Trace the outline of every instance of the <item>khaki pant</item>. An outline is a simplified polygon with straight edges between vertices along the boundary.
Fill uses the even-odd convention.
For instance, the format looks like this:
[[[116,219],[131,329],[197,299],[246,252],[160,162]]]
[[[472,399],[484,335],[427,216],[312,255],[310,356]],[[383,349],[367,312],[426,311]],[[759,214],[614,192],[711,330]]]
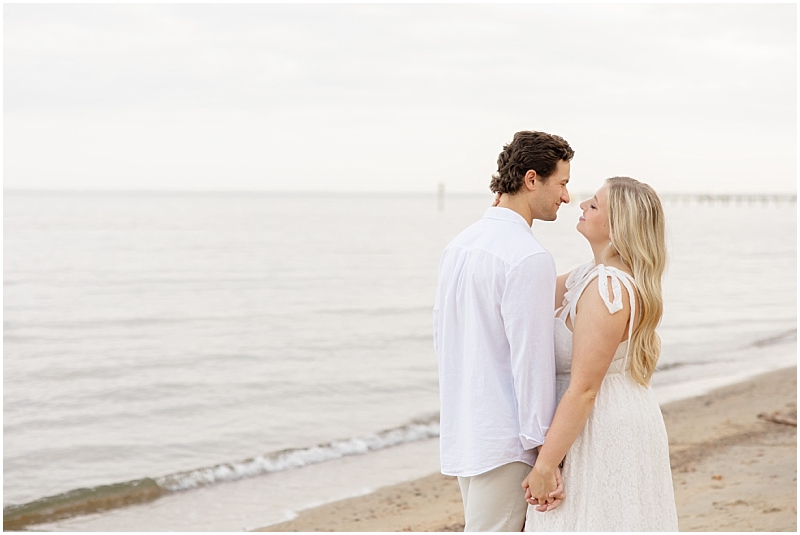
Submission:
[[[465,532],[520,532],[524,525],[528,505],[525,499],[525,492],[521,485],[525,477],[530,473],[531,467],[523,462],[512,462],[476,476],[468,477],[458,477],[464,507],[465,523]]]

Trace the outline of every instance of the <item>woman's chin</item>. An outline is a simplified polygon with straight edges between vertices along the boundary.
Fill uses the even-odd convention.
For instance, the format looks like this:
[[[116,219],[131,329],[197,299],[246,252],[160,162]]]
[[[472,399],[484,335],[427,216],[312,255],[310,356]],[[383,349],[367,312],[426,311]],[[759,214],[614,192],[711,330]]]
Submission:
[[[585,233],[584,225],[581,224],[584,222],[579,222],[577,226],[576,224],[576,229],[585,239],[591,243],[591,241],[587,235]]]

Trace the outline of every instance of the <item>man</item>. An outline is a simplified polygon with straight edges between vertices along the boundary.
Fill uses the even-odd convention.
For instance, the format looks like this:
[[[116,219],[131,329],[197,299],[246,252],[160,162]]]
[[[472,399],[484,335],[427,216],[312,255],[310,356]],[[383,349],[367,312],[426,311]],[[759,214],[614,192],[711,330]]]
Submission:
[[[533,219],[555,221],[560,203],[569,201],[567,187],[573,150],[563,138],[541,132],[519,131],[498,157],[498,168],[489,187],[501,195],[498,206],[489,208],[482,219],[458,235],[444,250],[439,267],[439,281],[434,310],[434,343],[439,365],[441,408],[441,473],[458,477],[466,519],[465,531],[520,531],[524,524],[527,505],[522,483],[530,471],[555,411],[556,401],[553,337],[556,272],[552,256],[531,234]]]

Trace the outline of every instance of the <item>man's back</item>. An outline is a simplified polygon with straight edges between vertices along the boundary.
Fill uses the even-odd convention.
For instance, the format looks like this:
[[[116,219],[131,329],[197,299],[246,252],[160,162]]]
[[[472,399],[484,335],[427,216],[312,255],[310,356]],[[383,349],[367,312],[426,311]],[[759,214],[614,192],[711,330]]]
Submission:
[[[532,465],[536,457],[532,448],[543,443],[556,403],[553,352],[553,310],[555,287],[555,267],[551,256],[532,235],[530,227],[520,215],[506,208],[490,208],[484,217],[457,236],[446,248],[441,259],[434,317],[434,340],[439,363],[441,406],[441,452],[442,472],[448,475],[473,476],[511,462],[520,461]]]

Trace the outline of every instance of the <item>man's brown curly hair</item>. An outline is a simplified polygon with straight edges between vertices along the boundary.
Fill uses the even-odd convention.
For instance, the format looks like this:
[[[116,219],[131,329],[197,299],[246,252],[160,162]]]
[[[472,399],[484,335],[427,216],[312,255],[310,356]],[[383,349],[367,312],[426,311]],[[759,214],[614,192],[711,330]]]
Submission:
[[[492,177],[490,188],[492,192],[514,194],[522,187],[524,177],[528,170],[534,170],[544,183],[554,173],[559,160],[570,161],[574,155],[574,151],[566,141],[559,136],[535,131],[520,131],[515,134],[511,143],[505,145],[497,160],[498,170]]]

